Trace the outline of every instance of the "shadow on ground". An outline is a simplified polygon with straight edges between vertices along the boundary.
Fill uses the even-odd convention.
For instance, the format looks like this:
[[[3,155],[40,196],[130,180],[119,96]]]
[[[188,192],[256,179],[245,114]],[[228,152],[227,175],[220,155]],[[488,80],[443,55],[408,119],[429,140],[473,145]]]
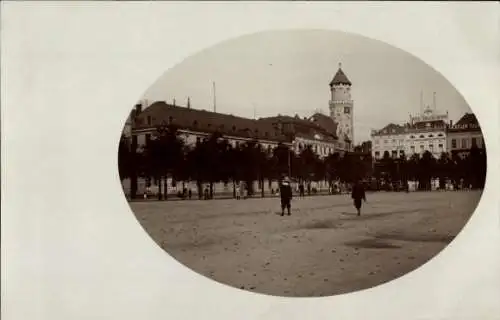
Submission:
[[[305,224],[299,227],[301,229],[336,229],[341,228],[343,224],[337,221],[333,220],[324,220],[322,221],[316,221],[311,223]]]
[[[341,214],[344,216],[349,216],[345,218],[342,218],[342,220],[367,220],[385,217],[395,215],[402,214],[417,213],[421,211],[421,209],[413,209],[411,210],[407,210],[395,211],[379,213],[367,214],[362,214],[358,217],[356,213],[352,213],[344,212]]]
[[[433,234],[399,234],[383,233],[379,233],[375,235],[375,239],[394,240],[398,241],[419,242],[435,242],[444,243],[448,244],[452,242],[455,237],[451,235]]]
[[[370,238],[372,239],[366,239],[358,241],[343,243],[347,246],[358,248],[375,249],[397,249],[402,247],[400,246],[374,238]]]

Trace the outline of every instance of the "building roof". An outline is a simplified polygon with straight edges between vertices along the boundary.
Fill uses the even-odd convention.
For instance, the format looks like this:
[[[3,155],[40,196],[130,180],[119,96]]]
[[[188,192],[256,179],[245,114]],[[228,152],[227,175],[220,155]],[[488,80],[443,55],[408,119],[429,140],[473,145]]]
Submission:
[[[479,125],[478,121],[474,113],[466,113],[457,121],[456,125]]]
[[[341,84],[346,84],[350,86],[352,84],[343,71],[339,66],[339,68],[337,72],[334,77],[330,83],[330,86]]]
[[[336,125],[334,121],[328,117],[327,117],[332,122],[328,122],[326,119],[322,118],[323,126],[313,119],[314,116],[309,118],[301,118],[297,116],[294,117],[279,115],[274,117],[261,118],[257,121],[270,122],[278,126],[282,125],[286,131],[296,137],[300,137],[305,139],[325,141],[326,142],[332,142],[338,139],[337,135],[331,131],[332,126],[336,129]],[[315,114],[318,119],[319,117]]]
[[[271,123],[231,115],[196,109],[171,105],[163,101],[159,101],[152,104],[139,114],[136,120],[135,129],[149,129],[165,123],[172,124],[184,129],[191,130],[197,132],[212,133],[217,131],[225,135],[230,136],[246,138],[255,138],[261,140],[266,140],[282,142],[287,140],[286,136],[275,126]]]
[[[466,113],[448,130],[451,132],[456,132],[477,131],[481,131],[479,123],[474,113]]]
[[[481,131],[480,127],[476,117],[473,113],[466,113],[458,122],[451,127],[443,120],[430,120],[423,122],[419,122],[412,124],[407,123],[404,125],[399,125],[391,123],[379,130],[372,130],[372,136],[381,135],[389,135],[407,133],[416,133],[422,131],[437,131],[446,130],[452,133],[464,132],[473,131]]]
[[[321,127],[323,128],[331,134],[333,134],[336,138],[337,134],[337,130],[338,124],[330,117],[320,113],[315,113],[314,115],[310,117],[311,120],[316,123]]]
[[[408,132],[409,126],[408,124],[403,126],[397,124],[391,123],[379,130],[372,131],[372,135],[388,135],[401,134],[407,132]]]

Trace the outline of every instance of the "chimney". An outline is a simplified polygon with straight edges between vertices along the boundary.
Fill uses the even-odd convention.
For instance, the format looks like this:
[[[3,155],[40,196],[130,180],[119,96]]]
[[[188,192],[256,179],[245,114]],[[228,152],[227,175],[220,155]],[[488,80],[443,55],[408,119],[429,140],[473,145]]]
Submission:
[[[136,116],[140,114],[142,111],[142,105],[143,104],[139,103],[135,105],[135,114]]]
[[[174,97],[173,102],[173,106],[176,106],[176,100]]]
[[[190,97],[188,97],[187,100],[187,107],[189,110],[191,106],[190,101]]]
[[[449,122],[449,126],[452,127],[453,125],[453,120],[450,120]]]

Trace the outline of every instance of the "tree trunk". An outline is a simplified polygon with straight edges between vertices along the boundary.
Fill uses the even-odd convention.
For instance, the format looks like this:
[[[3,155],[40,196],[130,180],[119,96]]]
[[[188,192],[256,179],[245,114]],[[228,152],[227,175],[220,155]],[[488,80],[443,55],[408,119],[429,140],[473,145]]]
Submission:
[[[237,194],[236,196],[236,182],[235,180],[231,181],[233,182],[233,198],[236,198]]]
[[[197,185],[198,195],[199,200],[201,200],[203,195],[202,184],[203,183],[199,180],[197,180],[196,185]]]
[[[164,200],[167,200],[168,198],[168,179],[166,175],[164,178]]]
[[[264,183],[264,179],[265,178],[261,177],[261,195],[263,199],[265,196]]]
[[[158,200],[162,200],[162,179],[160,175],[159,179],[156,179],[158,184]]]

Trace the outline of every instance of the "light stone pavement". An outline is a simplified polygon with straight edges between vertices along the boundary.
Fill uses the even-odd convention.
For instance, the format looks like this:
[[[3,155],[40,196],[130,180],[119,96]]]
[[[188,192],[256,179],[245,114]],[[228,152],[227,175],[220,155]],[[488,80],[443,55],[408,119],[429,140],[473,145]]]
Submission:
[[[217,281],[239,288],[266,294],[284,296],[327,296],[369,288],[397,278],[422,265],[441,251],[461,231],[476,207],[481,195],[479,191],[452,191],[448,192],[380,193],[367,194],[368,202],[364,205],[361,217],[357,217],[349,195],[318,196],[295,198],[292,203],[292,215],[280,217],[279,198],[235,200],[187,201],[160,202],[156,201],[131,203],[131,207],[141,224],[153,240],[179,261],[193,270]]]

